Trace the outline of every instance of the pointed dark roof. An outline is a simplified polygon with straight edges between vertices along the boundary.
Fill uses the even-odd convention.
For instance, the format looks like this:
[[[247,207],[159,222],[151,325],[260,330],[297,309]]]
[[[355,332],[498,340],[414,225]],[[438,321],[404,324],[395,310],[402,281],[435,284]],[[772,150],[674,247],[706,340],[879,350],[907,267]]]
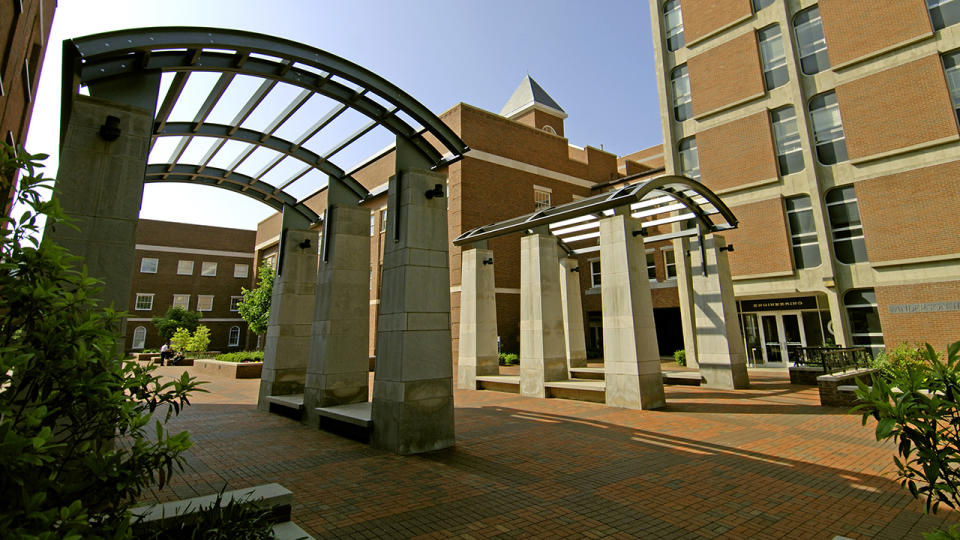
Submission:
[[[562,118],[566,118],[567,114],[553,98],[549,96],[545,90],[535,81],[528,74],[517,88],[500,113],[504,117],[511,118],[532,108],[537,108],[556,115]]]

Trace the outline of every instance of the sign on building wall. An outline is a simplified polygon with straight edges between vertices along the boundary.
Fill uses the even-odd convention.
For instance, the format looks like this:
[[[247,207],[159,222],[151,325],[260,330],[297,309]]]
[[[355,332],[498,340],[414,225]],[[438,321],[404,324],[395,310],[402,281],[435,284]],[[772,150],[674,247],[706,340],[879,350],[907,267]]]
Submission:
[[[892,314],[946,312],[949,311],[960,311],[960,301],[953,301],[949,302],[937,302],[909,304],[889,305],[889,311]]]
[[[770,311],[803,310],[814,310],[818,309],[816,297],[810,296],[804,297],[779,298],[756,300],[745,300],[740,302],[741,306],[741,312]]]

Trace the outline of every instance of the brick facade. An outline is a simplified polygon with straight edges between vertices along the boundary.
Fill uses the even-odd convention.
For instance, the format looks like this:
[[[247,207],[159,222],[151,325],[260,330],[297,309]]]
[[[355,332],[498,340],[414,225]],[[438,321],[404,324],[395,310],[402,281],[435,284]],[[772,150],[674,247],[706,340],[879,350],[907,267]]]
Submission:
[[[960,301],[960,281],[942,282],[895,286],[876,287],[878,308],[885,342],[889,348],[902,343],[916,344],[929,343],[939,350],[944,350],[947,344],[960,340],[960,311],[891,313],[890,306],[915,306],[922,304]]]
[[[687,63],[690,81],[693,111],[695,116],[701,116],[750,98],[762,95],[765,92],[756,38],[754,32],[749,32],[711,49],[690,58]]]
[[[777,164],[769,117],[767,113],[763,111],[698,133],[696,137],[700,161],[701,178],[703,183],[712,190],[716,191],[777,177]]]
[[[681,6],[684,28],[684,35],[686,43],[692,43],[713,32],[723,27],[750,16],[752,12],[750,0],[682,0]]]
[[[849,0],[820,0],[819,5],[823,29],[828,46],[828,54],[832,65],[839,65],[903,43],[918,37],[931,34],[932,30],[929,17],[922,1],[862,0],[854,3]]]
[[[724,232],[723,236],[729,244],[733,244],[735,249],[728,257],[732,276],[739,276],[763,274],[793,270],[791,245],[788,233],[782,200],[778,198],[732,207],[731,211],[739,218],[739,229]]]

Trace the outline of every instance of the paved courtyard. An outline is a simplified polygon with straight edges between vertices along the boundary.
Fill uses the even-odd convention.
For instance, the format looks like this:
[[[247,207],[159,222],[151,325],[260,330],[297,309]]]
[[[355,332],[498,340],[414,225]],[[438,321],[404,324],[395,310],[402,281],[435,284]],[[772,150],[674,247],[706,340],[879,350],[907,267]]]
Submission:
[[[148,497],[164,500],[213,493],[226,484],[230,490],[276,481],[294,492],[293,520],[316,538],[521,538],[834,538],[912,538],[960,517],[945,509],[933,518],[894,481],[893,445],[874,442],[872,424],[862,428],[859,418],[839,409],[821,408],[815,388],[790,385],[783,371],[751,370],[752,389],[735,391],[667,385],[668,408],[657,411],[633,411],[584,402],[532,399],[492,391],[455,391],[457,447],[430,454],[404,457],[373,450],[368,446],[255,409],[258,381],[207,377],[209,394],[199,394],[171,428],[189,430],[195,444],[188,454],[187,468],[165,489]],[[174,375],[187,368],[163,367],[160,373]]]

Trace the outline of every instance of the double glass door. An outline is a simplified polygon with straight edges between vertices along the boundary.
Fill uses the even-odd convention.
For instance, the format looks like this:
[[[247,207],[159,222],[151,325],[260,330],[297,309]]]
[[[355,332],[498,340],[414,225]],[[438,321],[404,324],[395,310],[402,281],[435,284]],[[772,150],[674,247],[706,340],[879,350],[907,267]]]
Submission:
[[[780,312],[760,315],[760,340],[762,344],[763,363],[772,367],[779,367],[786,366],[792,359],[791,357],[795,350],[806,345],[802,319],[799,312]]]

